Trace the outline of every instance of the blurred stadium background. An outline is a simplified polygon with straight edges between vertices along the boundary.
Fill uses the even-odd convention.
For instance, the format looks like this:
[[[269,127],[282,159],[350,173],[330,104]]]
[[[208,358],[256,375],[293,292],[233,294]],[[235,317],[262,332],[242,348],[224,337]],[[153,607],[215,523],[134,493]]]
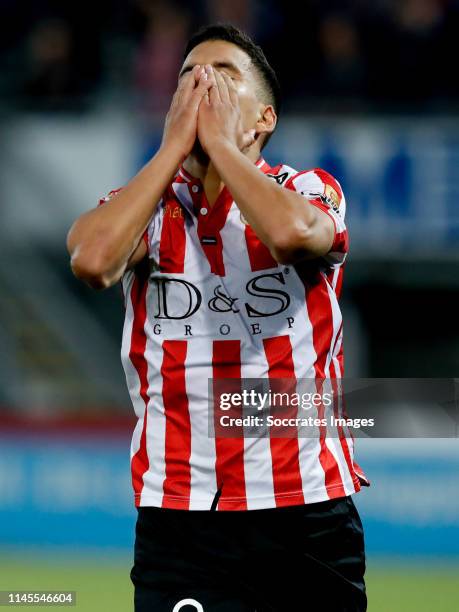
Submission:
[[[132,591],[129,580],[135,517],[129,478],[129,442],[134,421],[118,356],[123,310],[119,289],[97,294],[71,278],[65,246],[66,233],[73,219],[113,188],[123,185],[156,149],[187,36],[198,26],[212,21],[229,21],[247,30],[262,46],[281,79],[286,102],[280,124],[264,155],[273,166],[282,160],[300,169],[320,166],[337,175],[347,195],[351,245],[342,300],[345,320],[346,375],[358,377],[453,377],[459,373],[459,172],[459,81],[452,67],[459,29],[459,3],[455,0],[372,0],[283,2],[247,0],[168,2],[148,0],[102,0],[92,3],[2,0],[0,24],[0,176],[2,199],[0,231],[0,589],[78,590],[78,610],[132,610]],[[357,456],[373,485],[355,497],[365,525],[368,559],[369,612],[453,612],[459,598],[459,446],[456,439],[358,439]]]

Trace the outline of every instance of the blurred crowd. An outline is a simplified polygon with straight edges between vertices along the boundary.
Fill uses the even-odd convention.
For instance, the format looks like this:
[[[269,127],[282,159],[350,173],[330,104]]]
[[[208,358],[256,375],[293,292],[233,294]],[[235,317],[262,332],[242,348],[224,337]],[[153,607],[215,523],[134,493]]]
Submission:
[[[287,110],[327,112],[456,112],[459,108],[459,82],[451,69],[454,59],[455,38],[459,29],[459,0],[306,0],[301,3],[273,0],[100,0],[93,3],[50,0],[31,0],[19,3],[14,0],[1,0],[1,27],[0,93],[3,107],[42,111],[85,110],[101,100],[131,104],[133,100],[145,112],[164,112],[173,93],[186,39],[198,26],[213,22],[230,22],[244,29],[261,45],[280,78]]]

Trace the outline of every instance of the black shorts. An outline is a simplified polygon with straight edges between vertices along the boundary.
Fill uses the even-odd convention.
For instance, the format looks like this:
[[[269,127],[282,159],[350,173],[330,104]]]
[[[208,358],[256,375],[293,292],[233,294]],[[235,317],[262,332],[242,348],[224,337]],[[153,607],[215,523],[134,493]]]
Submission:
[[[135,587],[135,612],[263,612],[316,612],[364,612],[367,608],[364,578],[365,566],[364,538],[362,524],[353,499],[349,496],[306,505],[272,509],[244,511],[189,511],[142,507],[138,509],[134,565],[131,571],[131,579]],[[183,603],[187,598],[195,601],[188,604]]]

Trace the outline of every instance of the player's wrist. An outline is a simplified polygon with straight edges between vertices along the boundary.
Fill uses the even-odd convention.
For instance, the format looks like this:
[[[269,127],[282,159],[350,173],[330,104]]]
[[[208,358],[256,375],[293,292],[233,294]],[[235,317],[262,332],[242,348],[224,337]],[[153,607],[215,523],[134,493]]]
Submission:
[[[211,159],[218,156],[232,154],[240,152],[236,142],[232,142],[232,141],[224,137],[220,137],[209,142],[206,147],[206,151]]]
[[[163,140],[158,151],[161,156],[163,156],[170,161],[175,163],[176,166],[179,166],[188,155],[188,151],[186,151],[186,148],[182,143]]]

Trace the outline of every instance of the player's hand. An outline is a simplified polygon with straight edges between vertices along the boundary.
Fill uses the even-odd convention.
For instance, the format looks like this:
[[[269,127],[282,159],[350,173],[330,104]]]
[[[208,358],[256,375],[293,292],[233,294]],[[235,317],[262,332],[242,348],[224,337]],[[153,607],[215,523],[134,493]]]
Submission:
[[[203,67],[197,65],[191,71],[184,74],[181,78],[177,89],[173,97],[170,108],[166,117],[161,147],[176,152],[181,161],[189,154],[194,144],[197,133],[197,121],[199,105],[210,86],[207,73]]]
[[[229,75],[222,71],[216,70],[211,66],[205,67],[209,89],[203,97],[199,107],[198,118],[198,136],[201,146],[210,155],[213,146],[224,141],[236,146],[242,152],[255,141],[255,130],[243,131],[242,118],[237,91]]]

